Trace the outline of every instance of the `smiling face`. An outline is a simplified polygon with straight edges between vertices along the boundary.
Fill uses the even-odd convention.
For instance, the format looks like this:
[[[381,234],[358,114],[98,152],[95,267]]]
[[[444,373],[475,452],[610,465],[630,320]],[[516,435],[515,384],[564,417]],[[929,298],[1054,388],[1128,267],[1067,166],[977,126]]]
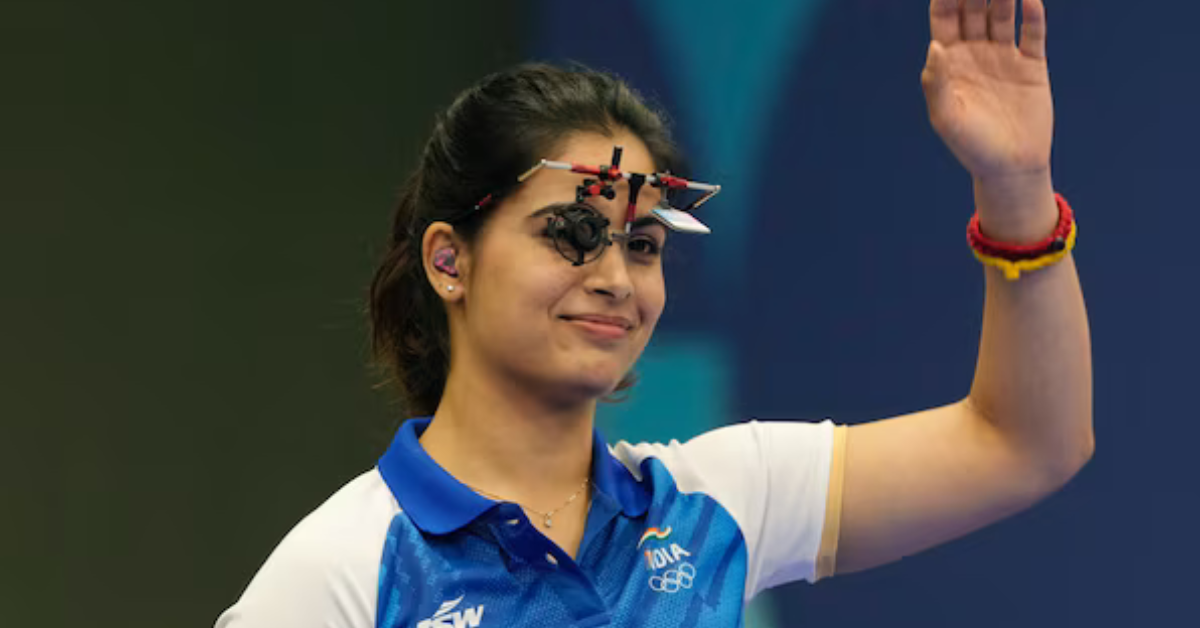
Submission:
[[[475,242],[460,255],[462,271],[460,294],[448,304],[451,324],[452,374],[459,360],[471,361],[472,368],[533,389],[558,403],[575,403],[611,393],[642,353],[663,310],[666,296],[660,255],[668,232],[657,222],[637,227],[625,245],[620,238],[596,260],[576,267],[559,252],[553,239],[545,235],[551,207],[572,202],[584,176],[568,172],[543,170],[533,175],[501,202],[486,211],[492,212]],[[609,163],[615,145],[624,146],[622,170],[649,174],[657,169],[643,142],[623,131],[611,137],[592,133],[572,134],[549,159],[595,165]],[[617,194],[613,201],[595,195],[586,203],[610,220],[609,232],[624,232],[628,185],[624,180],[614,183]],[[644,185],[639,195],[637,218],[647,216],[660,199],[659,190]]]

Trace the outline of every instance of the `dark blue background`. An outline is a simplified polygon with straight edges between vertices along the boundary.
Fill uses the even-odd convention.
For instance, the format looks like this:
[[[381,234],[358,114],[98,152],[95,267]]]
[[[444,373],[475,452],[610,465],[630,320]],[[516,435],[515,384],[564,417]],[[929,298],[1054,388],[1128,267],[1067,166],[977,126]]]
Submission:
[[[719,344],[730,388],[714,409],[721,422],[760,418],[831,418],[852,424],[948,403],[967,394],[974,366],[983,300],[983,278],[963,239],[971,209],[970,179],[929,128],[919,81],[929,37],[926,3],[831,0],[798,17],[786,3],[606,2],[605,19],[581,20],[577,5],[547,1],[541,4],[534,56],[556,60],[574,59],[622,74],[673,113],[682,142],[692,152],[694,177],[727,184],[727,190],[703,212],[717,227],[713,236],[687,242],[669,274],[670,304],[656,345]],[[1195,182],[1200,175],[1200,74],[1195,44],[1200,4],[1049,1],[1051,70],[1058,117],[1053,165],[1056,186],[1075,206],[1080,226],[1077,260],[1090,315],[1094,357],[1097,452],[1093,461],[1066,489],[1028,512],[957,542],[874,571],[784,588],[772,595],[778,625],[849,626],[1198,626],[1192,606],[1198,550],[1196,385],[1200,288],[1192,242],[1200,227]],[[671,421],[666,397],[626,414],[618,431],[655,432],[644,423]],[[766,128],[765,141],[742,143],[743,151],[715,152],[714,124],[729,124],[750,135]],[[774,19],[787,19],[791,51],[754,41]],[[745,73],[762,73],[771,89],[743,90]],[[741,106],[765,112],[765,119],[735,115]],[[707,73],[707,86],[678,77]],[[716,54],[738,59],[728,67],[711,61]]]

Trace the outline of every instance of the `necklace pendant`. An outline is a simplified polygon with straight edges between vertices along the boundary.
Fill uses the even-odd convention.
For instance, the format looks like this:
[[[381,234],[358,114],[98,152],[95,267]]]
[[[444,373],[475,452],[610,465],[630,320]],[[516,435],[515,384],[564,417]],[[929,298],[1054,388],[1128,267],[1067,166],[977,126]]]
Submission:
[[[544,519],[544,525],[547,529],[552,527],[552,515],[546,515]]]

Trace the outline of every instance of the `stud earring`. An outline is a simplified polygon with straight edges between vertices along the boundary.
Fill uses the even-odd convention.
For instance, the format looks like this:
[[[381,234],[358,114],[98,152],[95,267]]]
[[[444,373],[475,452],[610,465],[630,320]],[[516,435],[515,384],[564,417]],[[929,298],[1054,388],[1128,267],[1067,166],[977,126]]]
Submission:
[[[445,288],[448,292],[452,292],[455,290],[455,286],[451,285],[449,285]]]

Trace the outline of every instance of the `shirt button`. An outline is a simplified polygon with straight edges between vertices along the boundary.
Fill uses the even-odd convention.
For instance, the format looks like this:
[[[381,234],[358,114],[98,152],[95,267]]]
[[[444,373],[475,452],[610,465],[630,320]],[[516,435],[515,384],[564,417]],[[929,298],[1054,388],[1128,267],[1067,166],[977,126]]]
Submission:
[[[515,518],[510,520],[506,521],[507,524],[511,526],[515,526],[519,524],[520,520]]]
[[[546,557],[547,561],[553,565],[557,565],[558,563],[557,559],[551,554],[547,552]]]

